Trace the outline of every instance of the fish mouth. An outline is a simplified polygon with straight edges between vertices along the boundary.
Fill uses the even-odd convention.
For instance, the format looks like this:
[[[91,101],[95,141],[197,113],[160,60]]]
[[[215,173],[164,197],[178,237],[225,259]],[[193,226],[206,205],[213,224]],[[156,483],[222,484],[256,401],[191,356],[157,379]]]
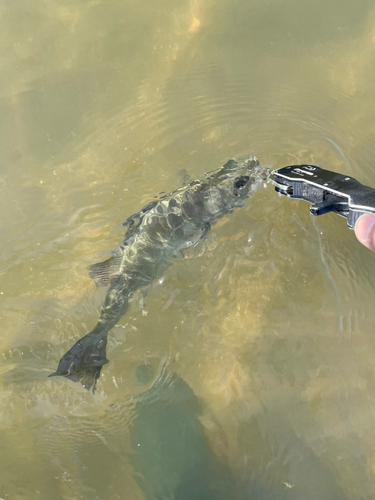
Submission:
[[[250,156],[236,160],[232,160],[237,163],[237,168],[232,170],[237,174],[238,177],[250,176],[254,181],[258,179],[266,180],[270,177],[271,173],[270,169],[266,167],[262,167],[256,156]]]

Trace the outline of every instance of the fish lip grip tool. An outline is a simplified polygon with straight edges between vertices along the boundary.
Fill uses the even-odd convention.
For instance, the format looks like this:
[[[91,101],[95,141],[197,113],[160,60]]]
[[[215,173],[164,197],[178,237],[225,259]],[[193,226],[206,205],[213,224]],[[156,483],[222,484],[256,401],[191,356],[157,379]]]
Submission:
[[[350,229],[354,229],[355,224],[357,220],[361,215],[369,213],[375,213],[375,189],[371,188],[360,183],[352,177],[333,172],[313,165],[299,165],[287,166],[272,172],[275,183],[275,191],[291,198],[302,199],[311,203],[310,212],[313,215],[321,215],[330,212],[335,213],[347,219],[347,224]]]

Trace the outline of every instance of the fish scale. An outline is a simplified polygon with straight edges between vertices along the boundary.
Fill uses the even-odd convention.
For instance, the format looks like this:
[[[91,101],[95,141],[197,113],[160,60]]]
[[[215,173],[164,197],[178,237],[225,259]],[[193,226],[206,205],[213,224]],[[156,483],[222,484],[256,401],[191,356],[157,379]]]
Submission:
[[[204,239],[212,224],[226,215],[232,213],[236,207],[241,207],[269,174],[269,170],[261,167],[255,157],[251,156],[245,160],[239,161],[232,159],[221,167],[182,187],[151,202],[127,219],[124,224],[127,228],[123,244],[112,252],[112,256],[107,260],[89,267],[89,274],[98,286],[108,286],[107,293],[103,304],[98,322],[93,330],[80,339],[59,361],[57,371],[49,376],[63,376],[80,383],[88,390],[92,388],[94,392],[103,365],[109,362],[106,356],[107,335],[111,329],[127,311],[131,298],[135,291],[160,278],[175,258],[183,258],[185,250],[196,246]]]

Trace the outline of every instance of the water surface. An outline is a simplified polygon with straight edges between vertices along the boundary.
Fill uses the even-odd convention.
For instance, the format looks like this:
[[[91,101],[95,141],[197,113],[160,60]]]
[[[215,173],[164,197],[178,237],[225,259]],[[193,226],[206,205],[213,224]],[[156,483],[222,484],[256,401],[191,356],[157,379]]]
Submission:
[[[94,326],[104,295],[89,279],[86,267],[107,257],[123,236],[122,222],[160,192],[169,191],[232,158],[253,154],[270,169],[305,161],[353,176],[375,187],[374,153],[375,79],[375,14],[372,1],[224,0],[145,0],[10,2],[0,2],[0,214],[0,312],[1,322],[0,499],[174,500],[265,499],[351,500],[375,498],[375,372],[374,303],[375,257],[357,242],[344,220],[332,214],[313,219],[305,203],[277,197],[271,185],[262,187],[246,205],[214,226],[206,241],[173,266],[149,288],[147,297],[137,294],[128,313],[111,333],[108,350],[109,364],[104,367],[95,396],[67,379],[47,379],[63,353]]]

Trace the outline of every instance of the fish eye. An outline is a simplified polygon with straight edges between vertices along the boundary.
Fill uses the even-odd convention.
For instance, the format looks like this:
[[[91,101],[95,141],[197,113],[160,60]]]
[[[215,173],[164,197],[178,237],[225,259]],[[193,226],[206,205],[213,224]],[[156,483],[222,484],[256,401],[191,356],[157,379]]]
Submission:
[[[236,189],[240,189],[246,186],[247,182],[249,181],[249,177],[247,176],[241,176],[235,181],[234,186]]]

